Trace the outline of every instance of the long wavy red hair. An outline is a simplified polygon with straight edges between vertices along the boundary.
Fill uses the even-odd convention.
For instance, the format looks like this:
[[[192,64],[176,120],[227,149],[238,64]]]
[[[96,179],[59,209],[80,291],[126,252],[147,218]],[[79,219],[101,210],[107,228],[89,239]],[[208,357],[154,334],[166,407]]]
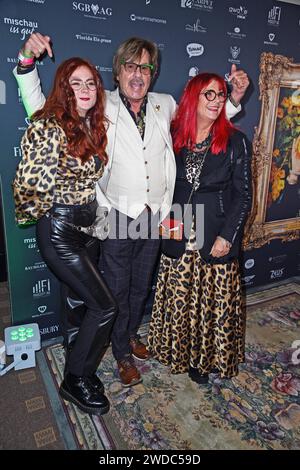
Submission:
[[[96,155],[106,163],[108,158],[105,150],[107,143],[107,137],[106,133],[107,121],[104,114],[105,102],[105,94],[101,77],[96,69],[89,61],[77,57],[73,57],[61,63],[56,72],[53,87],[45,103],[44,107],[33,115],[32,119],[50,118],[54,115],[65,132],[68,143],[68,152],[73,156],[79,158],[83,162],[87,161],[92,155]],[[97,98],[95,106],[87,112],[86,116],[89,120],[89,130],[79,115],[76,108],[76,101],[74,93],[69,83],[69,78],[77,68],[83,66],[88,67],[97,85]]]
[[[202,91],[207,88],[210,82],[214,79],[219,85],[221,90],[227,93],[226,84],[223,78],[216,74],[210,73],[201,73],[194,77],[187,83],[180,101],[175,117],[172,122],[171,128],[173,139],[173,144],[176,154],[184,147],[191,149],[196,142],[197,128],[197,110],[199,95]],[[220,114],[213,124],[211,129],[212,139],[211,150],[214,155],[226,150],[229,138],[235,128],[230,121],[226,118],[225,105],[224,105]]]

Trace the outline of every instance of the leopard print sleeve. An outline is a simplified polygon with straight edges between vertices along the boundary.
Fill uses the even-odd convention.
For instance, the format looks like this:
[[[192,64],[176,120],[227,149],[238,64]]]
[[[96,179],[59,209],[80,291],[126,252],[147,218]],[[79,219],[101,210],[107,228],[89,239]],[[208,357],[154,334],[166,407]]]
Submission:
[[[60,150],[60,129],[56,122],[50,119],[42,119],[32,123],[27,130],[24,135],[21,142],[22,158],[17,168],[15,178],[13,182],[13,189],[15,204],[15,216],[17,224],[27,224],[40,218],[52,207],[52,204]]]

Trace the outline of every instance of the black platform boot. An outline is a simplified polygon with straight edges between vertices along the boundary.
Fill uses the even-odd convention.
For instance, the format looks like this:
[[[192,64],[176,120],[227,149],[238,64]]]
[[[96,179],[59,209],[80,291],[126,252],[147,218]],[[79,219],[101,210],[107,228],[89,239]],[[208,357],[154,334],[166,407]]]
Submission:
[[[85,344],[85,337],[80,335],[81,331],[79,328],[78,334],[74,340],[73,347],[69,350],[66,365],[66,371],[65,376],[60,388],[60,395],[65,399],[70,401],[78,406],[82,410],[88,413],[97,414],[103,414],[108,412],[109,408],[109,401],[103,393],[103,385],[100,380],[100,387],[99,386],[99,380],[95,374],[101,358],[103,356],[105,348],[109,340],[112,327],[116,312],[116,308],[111,308],[104,312],[97,326],[95,326],[95,331],[90,345],[84,360],[84,364],[80,368],[81,372],[79,377],[72,372],[78,368],[78,363],[74,361],[74,355],[83,348]]]
[[[207,384],[209,379],[209,375],[207,374],[200,374],[200,373],[197,368],[194,368],[190,366],[189,369],[188,374],[191,380],[199,384]]]
[[[108,412],[110,407],[108,399],[104,394],[96,391],[92,385],[88,377],[82,376],[78,377],[72,374],[67,373],[60,387],[59,392],[64,399],[73,403],[81,410],[90,414],[98,414],[102,415]]]

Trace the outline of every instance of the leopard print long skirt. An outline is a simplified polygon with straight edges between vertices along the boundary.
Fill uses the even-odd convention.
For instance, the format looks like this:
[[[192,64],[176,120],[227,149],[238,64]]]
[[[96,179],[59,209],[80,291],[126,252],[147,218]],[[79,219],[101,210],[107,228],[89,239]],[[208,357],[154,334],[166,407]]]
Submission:
[[[170,367],[172,373],[182,373],[187,372],[190,366],[198,369],[201,374],[210,373],[213,368],[218,368],[222,377],[232,377],[238,374],[238,364],[244,361],[245,311],[242,301],[240,276],[238,262],[214,265],[205,263],[199,252],[187,249],[180,259],[175,260],[162,255],[161,259],[157,285],[148,338],[148,349],[159,362]]]

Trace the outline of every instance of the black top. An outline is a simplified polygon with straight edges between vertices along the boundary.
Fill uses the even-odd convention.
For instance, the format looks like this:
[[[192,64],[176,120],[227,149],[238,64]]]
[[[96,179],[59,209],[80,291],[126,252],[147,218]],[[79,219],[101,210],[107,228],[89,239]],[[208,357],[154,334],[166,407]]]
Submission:
[[[162,240],[162,252],[170,257],[178,258],[185,252],[185,245],[189,237],[191,226],[191,218],[189,214],[193,214],[196,225],[197,246],[203,259],[209,263],[216,264],[229,262],[238,257],[243,233],[243,228],[249,211],[251,207],[252,193],[251,170],[251,145],[246,136],[241,131],[235,131],[228,143],[227,151],[216,155],[208,151],[199,180],[200,184],[193,194],[191,200],[191,210],[185,211],[183,205],[187,204],[193,185],[187,180],[185,163],[187,151],[183,149],[176,157],[177,174],[173,200],[173,204],[179,204],[183,214],[186,213],[184,228],[185,236],[182,241],[168,240]],[[209,255],[215,239],[219,235],[233,244],[228,254],[220,259]],[[176,213],[172,211],[170,215],[177,219]]]

